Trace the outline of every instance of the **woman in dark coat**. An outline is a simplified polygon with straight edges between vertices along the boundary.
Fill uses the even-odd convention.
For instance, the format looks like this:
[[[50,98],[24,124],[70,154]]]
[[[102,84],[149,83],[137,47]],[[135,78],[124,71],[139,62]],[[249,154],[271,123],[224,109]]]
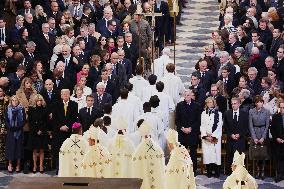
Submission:
[[[47,129],[48,113],[45,102],[43,98],[40,94],[36,94],[32,100],[32,106],[29,107],[28,115],[30,130],[29,145],[30,147],[33,151],[33,172],[35,173],[37,170],[37,154],[39,150],[40,164],[40,172],[43,173],[44,150],[48,148],[48,140]]]
[[[13,167],[12,162],[17,159],[16,172],[20,172],[20,162],[23,156],[23,128],[25,121],[25,113],[24,108],[20,105],[18,97],[14,95],[14,96],[11,97],[11,102],[8,108],[6,115],[6,125],[7,129],[6,146],[5,150],[6,154],[6,159],[8,159],[9,163],[8,167],[8,171],[11,172],[13,171]]]

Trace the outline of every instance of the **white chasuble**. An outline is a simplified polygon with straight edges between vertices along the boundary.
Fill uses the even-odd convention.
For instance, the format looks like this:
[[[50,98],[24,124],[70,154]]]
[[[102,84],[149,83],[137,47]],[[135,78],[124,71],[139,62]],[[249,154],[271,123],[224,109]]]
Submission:
[[[86,141],[81,135],[73,134],[70,137],[65,140],[60,149],[59,156],[59,166],[58,177],[75,177],[80,176],[80,169],[82,161],[83,158],[89,147],[88,143]]]
[[[137,148],[133,155],[133,161],[132,165],[133,177],[136,178],[140,178],[144,180],[140,189],[165,189],[165,162],[164,153],[160,146],[150,138],[145,138],[147,139],[142,139],[142,141]]]
[[[129,137],[125,135],[117,134],[110,143],[109,148],[108,148],[111,155],[112,162],[111,163],[111,169],[112,173],[111,177],[116,178],[130,178],[132,174],[131,171],[131,166],[132,156],[135,150],[134,145]]]
[[[196,185],[194,175],[192,161],[187,149],[184,146],[180,145],[178,146],[177,146],[172,150],[170,158],[166,168],[166,185],[168,189],[174,188],[175,189],[196,189]]]
[[[110,176],[110,161],[111,163],[110,155],[107,149],[101,145],[100,144],[96,144],[96,145],[91,146],[89,150],[84,157],[82,164],[81,172],[81,176],[84,177],[104,178],[109,178]]]

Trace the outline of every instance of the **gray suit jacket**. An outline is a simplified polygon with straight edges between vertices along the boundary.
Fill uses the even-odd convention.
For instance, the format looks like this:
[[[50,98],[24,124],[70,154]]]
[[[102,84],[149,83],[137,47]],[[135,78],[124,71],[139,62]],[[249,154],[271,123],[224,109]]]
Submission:
[[[267,134],[270,123],[270,115],[269,111],[264,108],[263,108],[259,111],[255,110],[257,109],[255,108],[249,110],[249,127],[251,135],[252,138],[255,139],[262,139],[260,138],[266,139]]]
[[[77,17],[81,18],[83,13],[83,6],[84,5],[80,4],[79,9],[77,14],[79,15]],[[68,9],[71,13],[72,17],[74,17],[74,15],[75,11],[74,13],[75,6],[74,5],[70,5],[68,8]]]

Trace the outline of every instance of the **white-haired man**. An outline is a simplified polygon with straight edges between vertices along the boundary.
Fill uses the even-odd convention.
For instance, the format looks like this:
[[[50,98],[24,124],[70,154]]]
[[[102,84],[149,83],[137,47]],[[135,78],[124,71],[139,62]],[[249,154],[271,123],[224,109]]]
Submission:
[[[152,68],[153,72],[157,77],[158,81],[163,77],[164,77],[166,73],[168,73],[166,69],[167,64],[173,62],[170,58],[170,53],[171,53],[169,48],[164,48],[162,51],[162,56],[154,60],[154,64],[152,64]]]
[[[103,108],[105,104],[112,104],[112,96],[109,94],[105,92],[105,84],[103,82],[99,82],[96,86],[96,91],[97,92],[93,93],[94,99],[94,107],[97,107],[103,114]]]

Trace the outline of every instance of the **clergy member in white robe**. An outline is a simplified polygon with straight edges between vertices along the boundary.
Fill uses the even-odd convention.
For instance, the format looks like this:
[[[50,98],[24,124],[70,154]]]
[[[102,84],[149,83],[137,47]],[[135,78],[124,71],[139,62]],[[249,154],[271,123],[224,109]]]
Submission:
[[[163,78],[162,76],[161,80],[164,84],[164,92],[173,98],[173,100],[175,104],[176,105],[179,101],[185,89],[183,84],[180,78],[174,74],[175,70],[175,68],[174,64],[170,63],[166,66],[168,72]]]
[[[139,129],[139,128],[144,121],[144,119],[140,119],[140,121],[139,119],[135,125],[136,127],[137,128],[135,132],[131,133],[128,134],[129,137],[133,143],[135,148],[136,149],[141,142],[142,141],[142,137],[143,135]]]
[[[139,97],[137,97],[135,93],[133,91],[133,84],[129,83],[128,82],[125,86],[125,87],[128,91],[128,94],[127,101],[134,105],[139,111],[139,115],[143,113],[143,106],[142,102]],[[120,96],[117,101],[120,101],[121,100]]]
[[[134,122],[137,118],[139,115],[139,109],[133,104],[129,101],[127,100],[128,96],[128,90],[126,89],[121,89],[121,96],[120,94],[121,100],[119,101],[113,105],[112,118],[113,119],[115,119],[121,116],[122,117],[127,121],[128,125],[127,132],[130,133],[134,132],[135,131]]]
[[[89,129],[85,132],[84,132],[83,136],[87,142],[88,140],[88,138],[91,132],[95,131],[94,128],[98,128],[99,135],[98,136],[100,141],[100,145],[104,146],[106,148],[108,147],[110,138],[108,136],[100,127],[96,122],[101,122],[103,125],[103,120],[99,119],[97,119],[94,124],[95,125],[91,125]]]
[[[165,129],[168,129],[169,127],[170,113],[173,113],[175,109],[175,105],[173,101],[172,97],[171,97],[167,94],[164,91],[163,93],[164,87],[164,83],[160,81],[156,83],[156,87],[157,91],[156,95],[157,95],[160,101],[158,109],[163,113],[163,118],[165,126]]]
[[[160,114],[152,113],[151,110],[151,106],[150,102],[145,102],[143,105],[143,107],[144,113],[139,116],[136,120],[135,123],[135,125],[137,125],[139,120],[143,119],[144,120],[148,123],[150,124],[151,128],[151,132],[150,132],[152,139],[160,145],[159,138],[164,127],[162,117],[161,119]]]
[[[139,128],[139,129],[143,135],[142,141],[137,148],[133,155],[132,169],[134,178],[139,178],[143,179],[142,185],[140,189],[166,189],[165,180],[165,163],[164,152],[156,142],[152,139],[150,135],[151,127],[147,122],[143,122]]]
[[[72,126],[72,129],[73,133],[70,137],[65,140],[60,149],[59,156],[59,166],[58,177],[75,177],[80,176],[80,169],[82,162],[82,160],[89,147],[87,141],[83,138],[82,133],[82,128],[80,123],[75,122]]]
[[[228,176],[223,185],[223,189],[231,189],[235,188],[242,189],[258,189],[258,186],[255,180],[248,172],[245,168],[244,165],[245,155],[244,153],[240,154],[237,150],[234,155],[232,166],[232,174],[229,176]]]
[[[131,168],[132,156],[135,150],[134,145],[131,140],[126,134],[126,130],[128,126],[127,122],[122,118],[120,118],[115,120],[116,125],[117,129],[117,133],[111,141],[109,145],[108,149],[111,155],[112,162],[111,163],[111,171],[112,169],[111,176],[113,178],[129,178],[132,176],[131,172]]]
[[[155,75],[157,76],[157,80],[159,81],[162,77],[164,77],[166,73],[168,73],[168,71],[166,69],[166,67],[168,63],[172,63],[174,61],[172,60],[171,60],[169,56],[170,56],[170,49],[168,48],[164,48],[162,51],[162,56],[161,56],[158,58],[154,60],[154,64],[152,64],[152,70],[153,70]]]
[[[157,95],[155,95],[151,97],[149,103],[150,101],[151,109],[151,113],[157,116],[161,123],[161,125],[158,129],[158,138],[159,144],[164,151],[166,149],[166,145],[165,130],[167,129],[167,125],[165,124],[165,120],[163,112],[159,110],[161,109],[159,108],[160,104],[160,101]]]
[[[169,129],[166,135],[168,146],[170,150],[171,155],[168,163],[166,169],[166,180],[165,178],[167,188],[170,189],[195,189],[196,185],[194,175],[192,162],[191,158],[187,149],[178,142],[178,134],[175,130]]]
[[[223,123],[222,118],[222,113],[217,110],[216,107],[216,102],[213,97],[208,97],[205,101],[205,110],[202,112],[201,117],[201,127],[200,127],[202,142],[203,162],[206,166],[207,172],[207,176],[209,177],[213,176],[217,178],[220,176],[220,171],[221,159],[221,155],[222,127]]]
[[[99,135],[100,133],[99,128],[93,127],[89,129],[91,130],[88,135],[88,140],[90,147],[88,151],[85,155],[82,162],[81,172],[81,176],[84,177],[105,178],[109,178],[111,175],[110,165],[111,161],[111,157],[108,151],[105,147],[101,145],[99,139]]]
[[[150,85],[148,87],[144,88],[143,87],[142,96],[142,103],[147,102],[149,101],[150,97],[154,95],[157,91],[156,89],[156,85],[155,85],[157,80],[157,76],[153,74],[152,74],[148,77],[148,81]]]
[[[129,81],[132,85],[133,83],[133,92],[134,92],[136,96],[140,98],[140,100],[143,100],[143,89],[148,87],[149,85],[148,81],[144,79],[143,75],[142,77],[143,71],[143,67],[141,65],[137,65],[136,70],[136,76],[133,76],[135,77],[129,79]]]

